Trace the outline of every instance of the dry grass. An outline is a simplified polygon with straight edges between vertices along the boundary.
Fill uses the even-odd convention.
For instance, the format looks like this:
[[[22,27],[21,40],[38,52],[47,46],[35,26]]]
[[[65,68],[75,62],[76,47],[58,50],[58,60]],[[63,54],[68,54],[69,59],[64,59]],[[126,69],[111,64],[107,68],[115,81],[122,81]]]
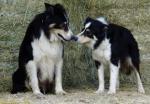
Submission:
[[[41,99],[39,99],[30,92],[26,93],[21,93],[14,95],[12,95],[8,93],[1,93],[0,98],[0,104],[101,104],[103,101],[103,104],[149,104],[150,102],[150,95],[146,95],[137,93],[133,88],[131,91],[131,89],[127,91],[128,90],[123,90],[114,95],[109,95],[105,93],[103,94],[94,94],[93,91],[95,90],[91,90],[91,89],[89,90],[70,90],[68,94],[63,96],[55,95],[50,94],[45,96],[45,98]]]
[[[150,65],[150,48],[149,50],[150,42],[150,36],[149,38],[150,32],[150,1],[148,0],[90,0],[5,0],[0,0],[0,61],[0,78],[1,76],[0,83],[0,91],[6,91],[10,90],[11,83],[10,78],[11,80],[11,74],[17,67],[18,50],[28,24],[37,13],[41,12],[44,8],[43,2],[56,3],[62,3],[66,8],[68,12],[70,19],[70,25],[72,29],[75,34],[79,32],[82,27],[82,24],[85,18],[88,16],[95,18],[99,16],[105,16],[112,22],[125,26],[130,29],[133,33],[139,44],[141,55],[141,59],[142,63],[141,67],[142,71],[142,77],[145,85],[150,84],[150,73],[149,69]],[[75,87],[79,86],[80,87],[84,85],[87,87],[97,85],[97,79],[96,70],[93,62],[91,59],[90,50],[83,46],[79,45],[75,43],[65,43],[65,54],[64,77],[64,85],[67,87]],[[121,81],[125,83],[129,82],[134,84],[133,77],[127,77],[121,76]]]

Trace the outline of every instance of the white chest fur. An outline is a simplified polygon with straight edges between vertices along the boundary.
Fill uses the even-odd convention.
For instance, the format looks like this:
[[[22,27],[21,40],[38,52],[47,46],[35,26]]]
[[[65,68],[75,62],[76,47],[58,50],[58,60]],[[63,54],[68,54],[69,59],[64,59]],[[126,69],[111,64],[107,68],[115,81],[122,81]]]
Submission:
[[[52,38],[53,40],[51,41],[47,39],[43,32],[41,32],[41,37],[39,39],[35,39],[31,44],[32,44],[33,52],[33,58],[35,59],[33,59],[36,64],[38,70],[39,69],[40,69],[41,75],[41,80],[45,80],[47,79],[52,80],[53,78],[55,66],[61,59],[62,61],[63,46],[61,42],[61,41],[58,40],[56,36],[55,38],[55,34],[52,34]]]
[[[62,56],[62,54],[63,46],[61,42],[57,40],[55,41],[56,40],[51,41],[47,39],[43,32],[41,32],[41,37],[38,39],[34,40],[31,44],[32,44],[33,52],[34,60],[37,62],[44,58],[45,57],[54,61],[58,61]]]
[[[101,43],[97,48],[98,49],[93,50],[92,52],[92,56],[94,60],[97,60],[103,63],[105,63],[109,61],[110,61],[111,53],[111,44],[110,44],[108,39],[104,39]]]

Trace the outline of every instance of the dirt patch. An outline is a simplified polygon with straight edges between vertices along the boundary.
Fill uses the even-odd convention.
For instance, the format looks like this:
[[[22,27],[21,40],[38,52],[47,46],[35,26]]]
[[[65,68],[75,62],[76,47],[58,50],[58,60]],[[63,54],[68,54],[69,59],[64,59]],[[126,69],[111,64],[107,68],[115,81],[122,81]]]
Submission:
[[[54,95],[50,94],[45,96],[45,98],[39,99],[30,92],[26,93],[25,94],[21,93],[14,95],[12,95],[8,93],[4,93],[0,94],[0,104],[150,104],[150,95],[144,94],[140,94],[135,91],[119,91],[117,94],[113,95],[108,95],[107,93],[101,94],[97,95],[99,94],[92,93],[95,91],[93,90],[86,91],[82,91],[76,90],[78,91],[71,91],[66,95]]]

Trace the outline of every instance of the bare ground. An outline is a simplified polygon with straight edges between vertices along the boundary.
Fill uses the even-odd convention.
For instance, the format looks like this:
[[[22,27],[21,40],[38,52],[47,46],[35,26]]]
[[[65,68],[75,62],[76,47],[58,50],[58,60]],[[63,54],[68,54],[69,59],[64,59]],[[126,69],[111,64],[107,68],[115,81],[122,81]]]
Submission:
[[[108,95],[107,92],[103,94],[99,94],[92,93],[95,91],[93,90],[88,90],[84,91],[74,90],[70,90],[67,95],[55,95],[51,94],[45,95],[45,97],[40,99],[35,96],[30,92],[24,93],[26,94],[21,93],[14,95],[12,95],[8,93],[1,93],[0,96],[0,104],[150,104],[150,95],[148,94],[140,94],[135,91],[120,91],[116,93],[118,94],[112,95]]]

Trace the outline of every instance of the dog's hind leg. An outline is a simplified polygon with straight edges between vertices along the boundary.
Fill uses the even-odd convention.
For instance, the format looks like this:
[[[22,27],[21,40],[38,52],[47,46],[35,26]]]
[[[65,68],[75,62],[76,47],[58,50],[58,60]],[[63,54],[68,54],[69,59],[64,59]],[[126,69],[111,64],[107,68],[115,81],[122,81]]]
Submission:
[[[137,79],[138,92],[142,93],[146,93],[145,92],[141,79],[140,70],[139,66],[139,62],[134,61],[134,59],[132,59],[133,67],[133,68],[135,71],[135,72]]]
[[[127,73],[127,75],[129,71],[129,75],[133,70],[135,72],[137,80],[138,92],[142,93],[146,93],[145,92],[141,79],[140,71],[139,64],[140,63],[138,58],[136,57],[131,56],[130,58],[130,56],[126,58],[126,69],[128,70]]]
[[[131,41],[131,43],[129,49],[129,55],[131,59],[130,59],[132,63],[130,64],[133,68],[136,74],[137,79],[138,91],[138,92],[143,93],[145,93],[145,91],[143,87],[142,80],[141,82],[140,68],[140,56],[137,42],[135,40]]]
[[[13,87],[11,91],[12,94],[14,94],[18,92],[24,92],[26,88],[25,85],[26,73],[24,68],[20,69],[19,69],[13,73],[12,78],[12,87]]]
[[[140,73],[136,68],[135,71],[137,79],[138,91],[138,92],[142,93],[146,93],[145,92],[141,79],[141,77]]]

